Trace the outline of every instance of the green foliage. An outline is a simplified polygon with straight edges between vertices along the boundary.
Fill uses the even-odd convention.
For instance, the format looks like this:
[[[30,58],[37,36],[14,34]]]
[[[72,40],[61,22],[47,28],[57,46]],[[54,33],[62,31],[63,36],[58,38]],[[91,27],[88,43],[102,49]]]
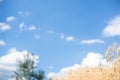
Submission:
[[[25,56],[24,54],[24,59],[23,60],[19,60],[18,63],[18,68],[17,69],[14,73],[13,78],[16,80],[43,80],[44,76],[44,72],[42,70],[38,70],[36,63],[36,59],[35,56],[29,53],[28,52]]]

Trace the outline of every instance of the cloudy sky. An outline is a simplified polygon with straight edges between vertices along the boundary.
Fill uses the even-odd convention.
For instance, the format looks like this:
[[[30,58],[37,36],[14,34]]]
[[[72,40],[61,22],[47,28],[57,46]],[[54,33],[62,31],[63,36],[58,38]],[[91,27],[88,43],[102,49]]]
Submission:
[[[120,1],[118,0],[98,0],[100,1],[92,0],[0,0],[0,79],[5,80],[2,78],[10,76],[10,74],[6,75],[7,72],[14,70],[14,69],[16,62],[15,62],[18,57],[19,59],[19,55],[24,54],[25,51],[29,51],[39,56],[39,68],[44,70],[46,74],[53,72],[65,71],[67,69],[80,67],[78,66],[82,65],[95,66],[102,62],[105,64],[104,58],[104,54],[106,50],[112,43],[120,41]]]

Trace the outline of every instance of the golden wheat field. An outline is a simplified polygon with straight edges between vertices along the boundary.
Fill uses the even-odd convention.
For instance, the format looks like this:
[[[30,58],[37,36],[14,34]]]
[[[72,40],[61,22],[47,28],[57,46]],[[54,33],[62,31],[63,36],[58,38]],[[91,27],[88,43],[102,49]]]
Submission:
[[[113,45],[109,47],[105,54],[106,60],[106,61],[111,63],[111,65],[109,66],[105,66],[101,65],[97,67],[91,67],[93,68],[89,67],[83,67],[76,70],[72,70],[68,71],[69,72],[65,75],[61,77],[57,76],[58,77],[52,77],[51,80],[120,80],[120,46],[115,47],[117,46],[114,44]]]

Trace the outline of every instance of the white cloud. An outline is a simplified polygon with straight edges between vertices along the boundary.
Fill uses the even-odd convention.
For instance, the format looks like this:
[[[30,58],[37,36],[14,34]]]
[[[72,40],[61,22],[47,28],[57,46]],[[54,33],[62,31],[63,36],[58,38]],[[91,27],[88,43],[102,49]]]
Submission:
[[[54,75],[58,75],[56,73],[52,72],[51,72],[47,74],[47,77],[50,78],[56,76]]]
[[[82,66],[79,64],[75,64],[72,66],[65,67],[60,70],[61,71],[57,73],[53,72],[48,73],[47,77],[49,78],[54,77],[60,76],[58,77],[63,76],[69,71],[72,70],[76,70],[80,68]]]
[[[36,26],[33,25],[29,27],[28,30],[36,30]]]
[[[24,26],[24,22],[21,22],[19,26],[19,28],[23,28]]]
[[[105,66],[109,66],[110,64],[106,62],[106,61],[101,54],[92,52],[89,52],[85,58],[84,57],[81,63],[82,64],[75,64],[72,66],[65,67],[60,70],[60,72],[56,73],[52,72],[48,73],[47,77],[48,75],[48,78],[60,76],[58,77],[63,76],[69,71],[72,70],[77,70],[78,69],[86,66],[91,67],[95,67],[100,65],[101,64]]]
[[[61,40],[64,40],[70,42],[71,41],[76,42],[77,40],[74,36],[70,35],[71,36],[65,36],[65,34],[64,33],[60,33],[60,35],[59,36]]]
[[[14,70],[15,72],[18,63],[17,60],[24,60],[24,55],[28,54],[28,51],[24,50],[25,51],[17,51],[16,48],[13,48],[9,50],[8,54],[5,55],[0,57],[0,79],[5,80],[7,80],[12,76],[13,72]],[[36,64],[35,65],[37,64],[38,55],[37,57],[35,54],[36,61],[35,59]],[[33,59],[32,55],[31,58],[32,59]]]
[[[82,67],[81,66],[80,64],[75,64],[72,66],[66,67],[61,69],[61,72],[67,72],[71,70],[76,70]]]
[[[24,30],[23,29],[25,26],[24,22],[21,22],[19,25],[20,30]]]
[[[29,10],[28,12],[27,10],[25,13],[26,16],[29,16],[30,14]]]
[[[22,11],[18,11],[18,14],[21,15],[22,15]]]
[[[18,11],[18,14],[22,16],[29,16],[30,14],[30,12],[28,11]]]
[[[65,37],[65,36],[62,32],[60,35],[60,39],[64,39]]]
[[[39,40],[40,36],[39,34],[35,34],[34,36],[37,40],[38,38]]]
[[[1,40],[0,41],[0,46],[4,46],[6,44],[5,41]]]
[[[108,65],[108,64],[104,58],[103,60],[103,56],[101,54],[92,52],[89,52],[85,58],[83,58],[83,60],[81,64],[82,66],[86,66],[93,67],[101,65],[100,64],[104,65]]]
[[[47,34],[53,34],[56,33],[52,30],[49,30],[48,29]]]
[[[102,40],[98,39],[90,39],[88,40],[83,40],[79,42],[82,44],[88,44],[101,43],[106,43]]]
[[[3,32],[7,30],[10,30],[11,29],[10,25],[6,24],[7,23],[0,22],[0,31],[4,31]]]
[[[49,69],[52,69],[55,68],[51,65],[50,64]]]
[[[66,39],[66,41],[76,41],[76,39],[72,36],[67,36]]]
[[[107,25],[103,31],[103,35],[107,37],[114,36],[120,36],[120,16],[118,16],[116,17],[110,21],[108,25]]]
[[[15,20],[15,17],[13,16],[9,16],[11,17],[7,17],[6,21],[10,22],[11,21]]]

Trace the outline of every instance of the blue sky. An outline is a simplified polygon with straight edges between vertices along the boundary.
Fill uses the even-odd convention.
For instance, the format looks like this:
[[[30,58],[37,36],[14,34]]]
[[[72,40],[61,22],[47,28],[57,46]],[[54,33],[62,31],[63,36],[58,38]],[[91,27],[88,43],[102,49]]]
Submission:
[[[16,48],[19,51],[27,50],[39,56],[40,57],[39,66],[42,69],[46,72],[46,74],[50,72],[57,72],[62,69],[61,68],[75,64],[81,64],[82,61],[85,56],[90,52],[100,53],[103,56],[108,46],[112,44],[114,42],[119,42],[120,40],[120,1],[118,0],[98,0],[100,1],[94,0],[0,0],[0,55],[1,57],[5,55],[7,55],[8,51],[12,48]]]

